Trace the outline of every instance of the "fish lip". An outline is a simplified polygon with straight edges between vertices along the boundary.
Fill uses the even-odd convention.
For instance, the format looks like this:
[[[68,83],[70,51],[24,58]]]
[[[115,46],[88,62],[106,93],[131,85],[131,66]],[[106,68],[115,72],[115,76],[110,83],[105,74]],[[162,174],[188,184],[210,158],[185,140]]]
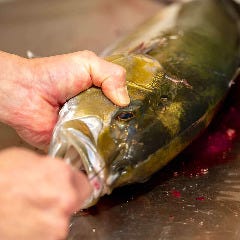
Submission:
[[[93,190],[89,198],[85,202],[82,207],[83,209],[89,207],[93,205],[97,202],[100,197],[109,192],[108,187],[106,183],[106,178],[105,163],[103,159],[97,150],[96,143],[97,136],[95,132],[94,139],[93,139],[83,133],[79,130],[71,127],[64,128],[64,123],[72,120],[77,121],[79,120],[89,128],[90,132],[92,132],[91,128],[88,124],[88,120],[86,117],[83,119],[79,118],[75,119],[68,119],[67,121],[63,121],[58,125],[52,140],[49,154],[53,157],[59,156],[63,158],[65,162],[80,170],[76,167],[83,166],[83,170],[86,175]],[[68,152],[75,148],[75,156],[71,156]],[[76,152],[78,155],[78,160],[76,157]],[[92,123],[90,120],[90,124],[92,127]]]
[[[79,131],[74,129],[68,129],[68,133],[66,134],[71,134],[72,136],[76,136],[78,140],[78,142],[75,141],[71,139],[73,141],[69,141],[70,146],[74,147],[78,153],[83,165],[90,184],[91,185],[93,190],[91,195],[90,196],[85,202],[82,207],[83,208],[87,208],[95,204],[101,196],[105,194],[108,191],[105,182],[105,177],[106,179],[104,168],[105,170],[105,164],[102,158],[98,153],[96,147],[89,138]]]

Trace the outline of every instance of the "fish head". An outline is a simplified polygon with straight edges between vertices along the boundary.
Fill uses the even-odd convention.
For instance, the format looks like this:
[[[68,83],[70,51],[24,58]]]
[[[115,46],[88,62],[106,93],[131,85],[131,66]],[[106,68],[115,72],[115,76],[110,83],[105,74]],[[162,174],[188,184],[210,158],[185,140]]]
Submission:
[[[138,171],[138,167],[154,150],[159,132],[156,126],[156,114],[155,110],[159,105],[158,101],[154,95],[154,89],[157,87],[155,79],[163,77],[163,71],[161,65],[155,60],[146,55],[123,55],[111,56],[107,60],[125,67],[127,72],[127,85],[131,101],[129,105],[125,107],[120,107],[115,105],[104,96],[101,89],[93,87],[71,99],[65,104],[60,112],[59,120],[55,128],[50,148],[50,155],[63,158],[64,160],[86,174],[93,188],[93,192],[91,198],[87,200],[84,208],[88,207],[96,203],[100,197],[111,192],[116,187],[138,181],[144,180],[146,174],[142,171]]]

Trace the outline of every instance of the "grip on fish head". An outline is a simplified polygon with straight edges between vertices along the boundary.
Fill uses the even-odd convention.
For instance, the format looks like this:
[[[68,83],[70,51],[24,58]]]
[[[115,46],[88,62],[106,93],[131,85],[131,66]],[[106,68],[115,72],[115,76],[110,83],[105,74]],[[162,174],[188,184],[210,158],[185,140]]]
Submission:
[[[155,114],[150,107],[156,100],[154,96],[154,90],[158,88],[158,81],[164,76],[162,67],[159,62],[147,56],[139,54],[117,56],[113,57],[109,60],[126,68],[127,72],[127,84],[131,102],[127,107],[119,107],[115,105],[107,99],[99,88],[92,88],[80,94],[66,103],[61,111],[59,120],[55,129],[51,146],[51,155],[61,157],[67,162],[81,171],[85,172],[94,189],[93,194],[84,207],[88,207],[95,203],[102,195],[108,194],[117,186],[131,182],[130,179],[138,180],[139,178],[137,171],[133,171],[134,167],[138,165],[138,162],[143,160],[149,152],[145,148],[153,142],[151,140],[148,145],[144,146],[146,142],[144,138],[148,139],[148,129],[155,131]]]

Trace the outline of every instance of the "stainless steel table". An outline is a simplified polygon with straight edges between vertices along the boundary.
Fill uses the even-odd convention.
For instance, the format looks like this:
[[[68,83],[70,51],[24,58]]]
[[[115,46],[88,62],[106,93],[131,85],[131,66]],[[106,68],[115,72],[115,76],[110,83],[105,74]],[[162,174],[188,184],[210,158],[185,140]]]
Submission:
[[[145,183],[125,187],[115,190],[111,196],[106,196],[94,207],[86,211],[80,212],[72,218],[68,239],[73,240],[95,239],[106,240],[140,239],[157,240],[226,240],[240,240],[240,120],[240,84],[236,84],[231,92],[222,109],[206,133],[179,156]],[[161,1],[139,0],[70,0],[66,1],[62,0],[28,0],[8,1],[4,0],[0,5],[0,49],[25,56],[28,49],[41,56],[63,53],[84,49],[88,49],[99,52],[115,40],[132,29],[161,8]],[[0,148],[5,148],[12,145],[23,145],[12,129],[0,124]]]

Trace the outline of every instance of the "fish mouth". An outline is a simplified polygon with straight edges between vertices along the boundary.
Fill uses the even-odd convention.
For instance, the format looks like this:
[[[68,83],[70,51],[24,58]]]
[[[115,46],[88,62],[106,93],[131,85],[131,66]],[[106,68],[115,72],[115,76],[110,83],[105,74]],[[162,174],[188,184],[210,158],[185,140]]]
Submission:
[[[91,195],[85,202],[82,207],[83,209],[89,207],[93,205],[97,202],[100,197],[109,192],[105,179],[106,179],[106,174],[105,163],[100,155],[97,150],[96,145],[97,138],[100,131],[100,127],[96,131],[96,126],[101,126],[100,120],[95,118],[79,118],[63,123],[61,127],[57,130],[59,134],[54,137],[50,147],[50,155],[54,157],[60,157],[64,159],[64,161],[80,171],[85,174],[89,181],[91,185],[93,190]]]

